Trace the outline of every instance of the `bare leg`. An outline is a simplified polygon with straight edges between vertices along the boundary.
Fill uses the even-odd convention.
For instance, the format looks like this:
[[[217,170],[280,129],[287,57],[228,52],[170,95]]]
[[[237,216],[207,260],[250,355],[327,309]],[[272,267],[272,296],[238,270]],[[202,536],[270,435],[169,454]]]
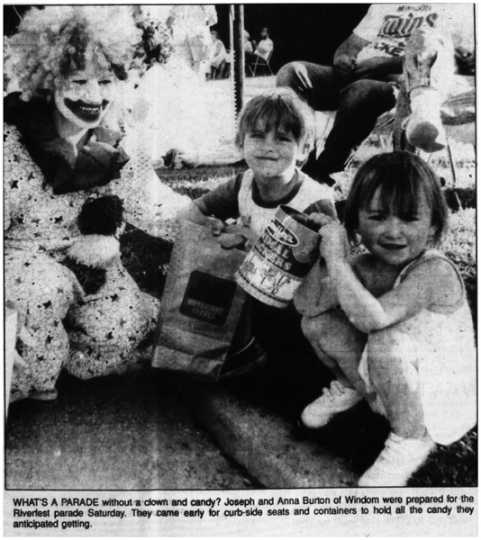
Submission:
[[[6,253],[5,262],[6,289],[9,300],[13,302],[20,315],[25,321],[25,326],[30,338],[28,343],[23,343],[20,355],[24,362],[24,366],[19,366],[12,381],[12,401],[27,397],[37,392],[53,393],[58,376],[69,352],[69,340],[62,321],[75,298],[74,276],[69,270],[43,254],[12,250]]]
[[[385,408],[393,432],[402,437],[407,438],[419,439],[426,435],[426,431],[420,394],[417,365],[417,358],[418,352],[416,342],[410,338],[408,334],[399,331],[393,328],[369,334],[368,345],[368,363],[370,379],[378,394]]]
[[[341,309],[334,309],[315,317],[302,319],[302,330],[314,349],[320,360],[332,370],[338,380],[357,390],[362,394],[366,393],[364,383],[358,373],[358,365],[368,336],[357,330],[349,321]]]

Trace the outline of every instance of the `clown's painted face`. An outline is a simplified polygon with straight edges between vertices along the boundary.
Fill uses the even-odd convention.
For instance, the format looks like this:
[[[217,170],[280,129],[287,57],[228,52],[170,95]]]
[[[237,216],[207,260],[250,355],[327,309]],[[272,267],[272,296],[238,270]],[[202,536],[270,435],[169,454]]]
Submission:
[[[98,70],[92,66],[80,71],[75,72],[61,81],[54,93],[55,105],[63,117],[78,127],[90,129],[98,126],[115,96],[116,84],[117,80],[112,72],[108,70]]]

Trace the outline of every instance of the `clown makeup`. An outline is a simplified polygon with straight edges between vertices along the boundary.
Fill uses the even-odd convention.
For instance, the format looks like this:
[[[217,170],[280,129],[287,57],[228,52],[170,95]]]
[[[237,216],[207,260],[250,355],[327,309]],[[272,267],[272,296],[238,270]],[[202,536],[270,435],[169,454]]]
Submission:
[[[111,70],[100,70],[92,66],[73,73],[61,81],[54,94],[55,105],[62,116],[72,124],[83,129],[90,129],[98,126],[115,96],[116,79]]]

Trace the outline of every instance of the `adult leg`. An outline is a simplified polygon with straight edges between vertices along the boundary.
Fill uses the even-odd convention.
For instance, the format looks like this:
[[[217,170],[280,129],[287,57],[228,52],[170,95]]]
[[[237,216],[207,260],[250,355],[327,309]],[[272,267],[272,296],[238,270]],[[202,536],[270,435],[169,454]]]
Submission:
[[[68,356],[69,348],[69,340],[62,321],[76,296],[76,280],[69,270],[45,255],[13,250],[6,253],[5,262],[6,290],[8,299],[15,305],[21,319],[25,321],[25,326],[30,338],[27,344],[24,340],[21,344],[20,356],[25,364],[16,369],[12,385],[12,401],[40,393],[54,395],[56,382],[62,367]]]
[[[301,324],[303,332],[319,359],[331,370],[338,380],[362,393],[365,393],[365,385],[358,373],[358,367],[367,338],[366,334],[359,331],[351,324],[341,309],[334,309],[315,317],[304,317]]]
[[[374,127],[378,116],[394,107],[395,103],[394,89],[392,83],[368,79],[364,79],[348,83],[345,78],[341,78],[332,67],[305,62],[291,62],[280,69],[276,81],[277,86],[289,86],[315,110],[337,110],[334,124],[325,142],[324,150],[317,159],[311,154],[310,158],[303,170],[313,178],[322,179],[331,173],[342,169],[352,149],[366,138]]]
[[[406,91],[410,98],[411,106],[411,114],[406,125],[406,135],[409,142],[427,152],[432,152],[442,149],[445,144],[445,135],[441,120],[441,104],[447,96],[451,88],[454,74],[454,52],[449,36],[445,36],[432,29],[418,29],[407,42],[403,76]]]
[[[306,172],[317,177],[321,177],[342,169],[352,149],[363,141],[373,129],[379,116],[394,107],[396,102],[394,88],[391,83],[367,79],[362,79],[351,83],[340,91],[339,105],[333,126],[325,142],[324,148],[316,162],[311,165],[312,169]]]
[[[282,67],[277,74],[276,79],[276,85],[280,87],[288,87],[292,89],[315,110],[323,111],[328,110],[334,110],[338,108],[341,89],[345,83],[345,79],[341,78],[332,67],[317,64],[308,62],[297,61],[286,64]],[[320,170],[317,164],[316,148],[314,148],[303,168],[306,173],[315,178],[324,181],[323,177],[330,171]]]
[[[102,291],[102,297],[72,307],[68,314],[69,334],[71,346],[71,353],[65,364],[66,371],[79,378],[85,379],[112,374],[120,374],[144,367],[151,355],[151,343],[144,342],[156,328],[159,305],[159,300],[139,290],[136,284],[130,278],[121,281],[108,284],[108,288]]]
[[[280,68],[276,76],[276,86],[281,87],[290,87],[315,110],[334,110],[338,107],[339,101],[339,94],[344,82],[337,74],[333,68],[309,62],[295,61],[287,64]]]

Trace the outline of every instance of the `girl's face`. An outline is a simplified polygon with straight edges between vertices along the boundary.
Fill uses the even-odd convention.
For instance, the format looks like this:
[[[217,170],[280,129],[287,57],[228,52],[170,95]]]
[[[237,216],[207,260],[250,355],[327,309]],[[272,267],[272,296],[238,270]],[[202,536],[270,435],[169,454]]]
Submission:
[[[55,105],[62,116],[77,127],[90,129],[98,126],[105,114],[114,99],[116,87],[116,79],[111,71],[97,69],[93,66],[89,66],[85,70],[77,71],[63,79],[55,91],[54,96]]]
[[[400,267],[404,266],[423,252],[435,235],[435,228],[432,224],[432,213],[424,193],[420,191],[417,211],[411,214],[399,216],[392,208],[387,212],[383,208],[380,195],[380,188],[378,188],[369,204],[359,211],[359,223],[357,231],[360,236],[365,247],[376,257],[391,266]]]

